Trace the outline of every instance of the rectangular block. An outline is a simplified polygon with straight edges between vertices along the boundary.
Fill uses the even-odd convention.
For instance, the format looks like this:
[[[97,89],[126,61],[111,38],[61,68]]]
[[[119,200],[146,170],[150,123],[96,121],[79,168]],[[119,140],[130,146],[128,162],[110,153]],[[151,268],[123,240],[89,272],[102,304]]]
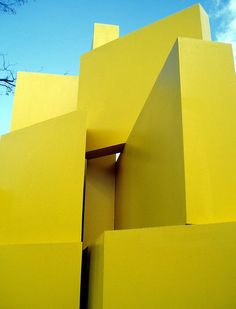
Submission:
[[[116,189],[116,204],[115,225],[116,229],[121,229],[147,227],[165,225],[186,224],[185,190],[184,173],[183,140],[182,131],[180,81],[178,49],[177,43],[172,50],[143,109],[138,118],[131,133],[128,138],[124,151],[120,158],[117,170]]]
[[[90,249],[90,272],[89,309],[128,309],[132,308],[139,309],[148,308],[152,309],[156,308],[163,309],[169,308],[194,309],[234,309],[236,305],[235,291],[236,287],[236,268],[235,264],[236,252],[236,223],[187,226],[163,227],[155,228],[106,232]]]
[[[174,46],[130,135],[120,160],[116,184],[116,228],[120,229],[183,224],[197,224],[236,221],[236,197],[235,193],[236,173],[236,144],[234,136],[236,131],[236,82],[231,45],[209,42],[200,40],[180,38]]]
[[[16,94],[14,99],[13,112],[11,124],[11,131],[23,128],[67,113],[72,112],[77,110],[78,90],[78,84],[79,80],[78,76],[70,76],[21,72],[17,74]]]
[[[81,69],[79,85],[79,107],[84,108],[88,110],[88,124],[87,147],[88,151],[118,144],[125,143],[140,112],[156,80],[177,37],[183,36],[210,40],[210,34],[208,17],[203,9],[198,4],[181,12],[166,18],[146,27],[96,49],[86,54],[81,57]]]
[[[187,213],[188,223],[208,223],[232,221],[236,221],[236,196],[235,192],[236,176],[236,141],[235,137],[236,129],[236,77],[235,73],[232,46],[226,44],[201,42],[193,39],[190,43],[187,39],[182,39],[180,45],[180,56],[182,107],[182,119],[184,143],[185,177]]]
[[[79,309],[81,261],[82,243],[65,243],[63,244],[49,244],[9,245],[0,245],[0,275],[1,279],[0,286],[0,307],[3,309],[57,309]]]
[[[81,242],[82,214],[83,192],[85,158],[85,138],[86,132],[85,116],[82,112],[78,111],[23,129],[15,131],[1,137],[0,148],[0,244],[19,243]]]

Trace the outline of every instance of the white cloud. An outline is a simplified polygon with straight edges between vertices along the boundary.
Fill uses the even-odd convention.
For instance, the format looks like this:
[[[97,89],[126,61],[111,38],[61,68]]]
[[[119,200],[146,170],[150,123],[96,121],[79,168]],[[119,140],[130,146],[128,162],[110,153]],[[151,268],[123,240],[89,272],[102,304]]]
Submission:
[[[236,64],[236,0],[229,0],[226,2],[222,0],[216,0],[215,5],[215,11],[213,16],[217,21],[218,25],[216,31],[216,37],[217,41],[229,43],[231,43],[233,47],[234,52],[235,66]]]

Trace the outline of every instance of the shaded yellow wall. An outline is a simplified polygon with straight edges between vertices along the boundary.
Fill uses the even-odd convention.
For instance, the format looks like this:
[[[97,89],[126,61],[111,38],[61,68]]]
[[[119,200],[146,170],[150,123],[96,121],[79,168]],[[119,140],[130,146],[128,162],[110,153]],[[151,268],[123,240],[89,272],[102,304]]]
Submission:
[[[81,243],[70,243],[68,244],[41,244],[19,245],[0,245],[0,274],[1,278],[0,289],[0,307],[3,309],[66,309],[79,309],[80,276],[81,256]]]
[[[116,228],[132,228],[162,225],[208,223],[234,221],[236,217],[236,198],[235,194],[236,172],[236,145],[234,140],[236,109],[236,82],[233,64],[232,49],[230,45],[202,41],[191,39],[179,39],[172,51],[129,137],[123,154],[120,161],[117,180],[116,199]]]
[[[77,107],[78,91],[78,86],[79,78],[76,76],[70,76],[56,75],[32,73],[20,72],[17,76],[16,92],[14,101],[12,121],[11,124],[11,130],[17,130],[37,123],[43,121],[71,112],[76,111]]]
[[[123,153],[120,158],[117,171],[116,192],[116,206],[115,227],[118,229],[182,224],[186,224],[185,193],[184,168],[181,105],[178,44],[175,44],[161,73],[141,113],[128,139]]]
[[[119,26],[115,25],[105,24],[95,23],[94,25],[93,44],[93,49],[97,48],[110,42],[114,40],[119,38]]]
[[[86,161],[87,162],[85,188],[84,222],[83,245],[84,248],[93,243],[99,235],[103,233],[106,230],[114,230],[114,216],[115,194],[115,155],[112,155]]]
[[[104,232],[96,241],[92,243],[92,244],[89,248],[89,270],[88,285],[89,283],[88,290],[88,304],[87,308],[90,309],[102,309],[103,307],[103,302],[104,280]]]
[[[18,130],[1,137],[0,146],[0,203],[1,207],[0,226],[0,244],[19,243],[77,242],[81,241],[82,209],[85,154],[85,116],[80,110],[24,129]]]
[[[92,150],[126,142],[128,136],[156,80],[175,41],[178,36],[184,36],[193,37],[201,39],[210,39],[208,16],[198,4],[188,9],[150,25],[94,50],[86,54],[81,57],[81,69],[79,85],[79,108],[88,108],[88,123],[87,150]]]
[[[215,309],[234,309],[236,305],[235,291],[236,287],[236,268],[235,264],[236,254],[236,243],[235,239],[236,229],[236,223],[166,227],[120,231],[106,232],[91,249],[91,262],[89,300],[89,309],[130,309],[157,308],[164,309],[168,308]]]

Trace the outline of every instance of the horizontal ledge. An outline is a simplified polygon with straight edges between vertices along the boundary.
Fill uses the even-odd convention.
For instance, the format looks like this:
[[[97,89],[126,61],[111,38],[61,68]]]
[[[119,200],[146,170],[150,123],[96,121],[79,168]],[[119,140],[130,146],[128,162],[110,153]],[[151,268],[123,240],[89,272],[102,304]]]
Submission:
[[[125,145],[125,143],[121,143],[123,144],[119,144],[107,147],[94,150],[86,152],[86,159],[88,160],[97,158],[114,154],[118,153],[122,153]]]

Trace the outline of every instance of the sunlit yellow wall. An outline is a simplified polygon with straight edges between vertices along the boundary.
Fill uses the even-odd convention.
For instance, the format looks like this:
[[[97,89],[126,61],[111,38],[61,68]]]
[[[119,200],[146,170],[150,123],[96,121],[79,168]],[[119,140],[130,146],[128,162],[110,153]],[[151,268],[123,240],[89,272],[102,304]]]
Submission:
[[[132,228],[162,225],[208,223],[232,221],[236,220],[236,197],[235,193],[236,173],[236,145],[234,136],[236,129],[236,82],[233,62],[232,49],[230,45],[202,41],[191,39],[179,39],[172,51],[128,139],[118,170],[116,194],[116,228]]]
[[[93,279],[90,284],[89,297],[89,309],[130,309],[157,308],[164,309],[168,308],[215,309],[234,309],[236,305],[235,291],[236,287],[236,268],[235,264],[236,254],[236,223],[167,227],[121,231],[105,232],[104,239],[100,239],[92,249],[90,278]]]
[[[235,136],[236,130],[236,77],[234,69],[232,46],[218,43],[203,42],[196,40],[181,39],[179,47],[180,51],[180,64],[183,126],[185,171],[186,195],[187,217],[188,223],[202,223],[213,222],[236,221],[236,196],[235,192],[236,178],[236,140]]]
[[[81,238],[82,210],[85,150],[85,118],[83,112],[75,112],[23,129],[15,131],[2,137],[0,143],[0,203],[1,207],[0,224],[0,244],[19,243],[66,242],[79,242]]]
[[[105,24],[95,23],[94,26],[93,45],[93,49],[97,48],[118,38],[119,38],[119,26],[115,25]]]
[[[0,308],[5,309],[79,309],[80,277],[81,255],[81,243],[58,244],[40,244],[18,245],[0,245],[0,274],[1,278],[0,287]]]
[[[86,54],[81,57],[81,67],[79,87],[79,107],[83,109],[86,105],[88,109],[88,125],[87,150],[91,150],[125,142],[147,98],[164,63],[175,41],[178,36],[184,36],[207,39],[210,39],[208,18],[206,14],[199,5],[195,6],[153,24],[94,50]]]
[[[11,130],[14,130],[26,127],[48,119],[62,115],[77,110],[78,84],[78,76],[48,75],[50,74],[27,73],[19,72],[17,76],[17,84],[15,98],[14,100],[13,113],[11,125]]]
[[[86,247],[95,241],[100,234],[106,230],[114,230],[114,215],[115,193],[115,155],[112,155],[86,161],[87,163],[85,190],[84,223],[83,246]]]

